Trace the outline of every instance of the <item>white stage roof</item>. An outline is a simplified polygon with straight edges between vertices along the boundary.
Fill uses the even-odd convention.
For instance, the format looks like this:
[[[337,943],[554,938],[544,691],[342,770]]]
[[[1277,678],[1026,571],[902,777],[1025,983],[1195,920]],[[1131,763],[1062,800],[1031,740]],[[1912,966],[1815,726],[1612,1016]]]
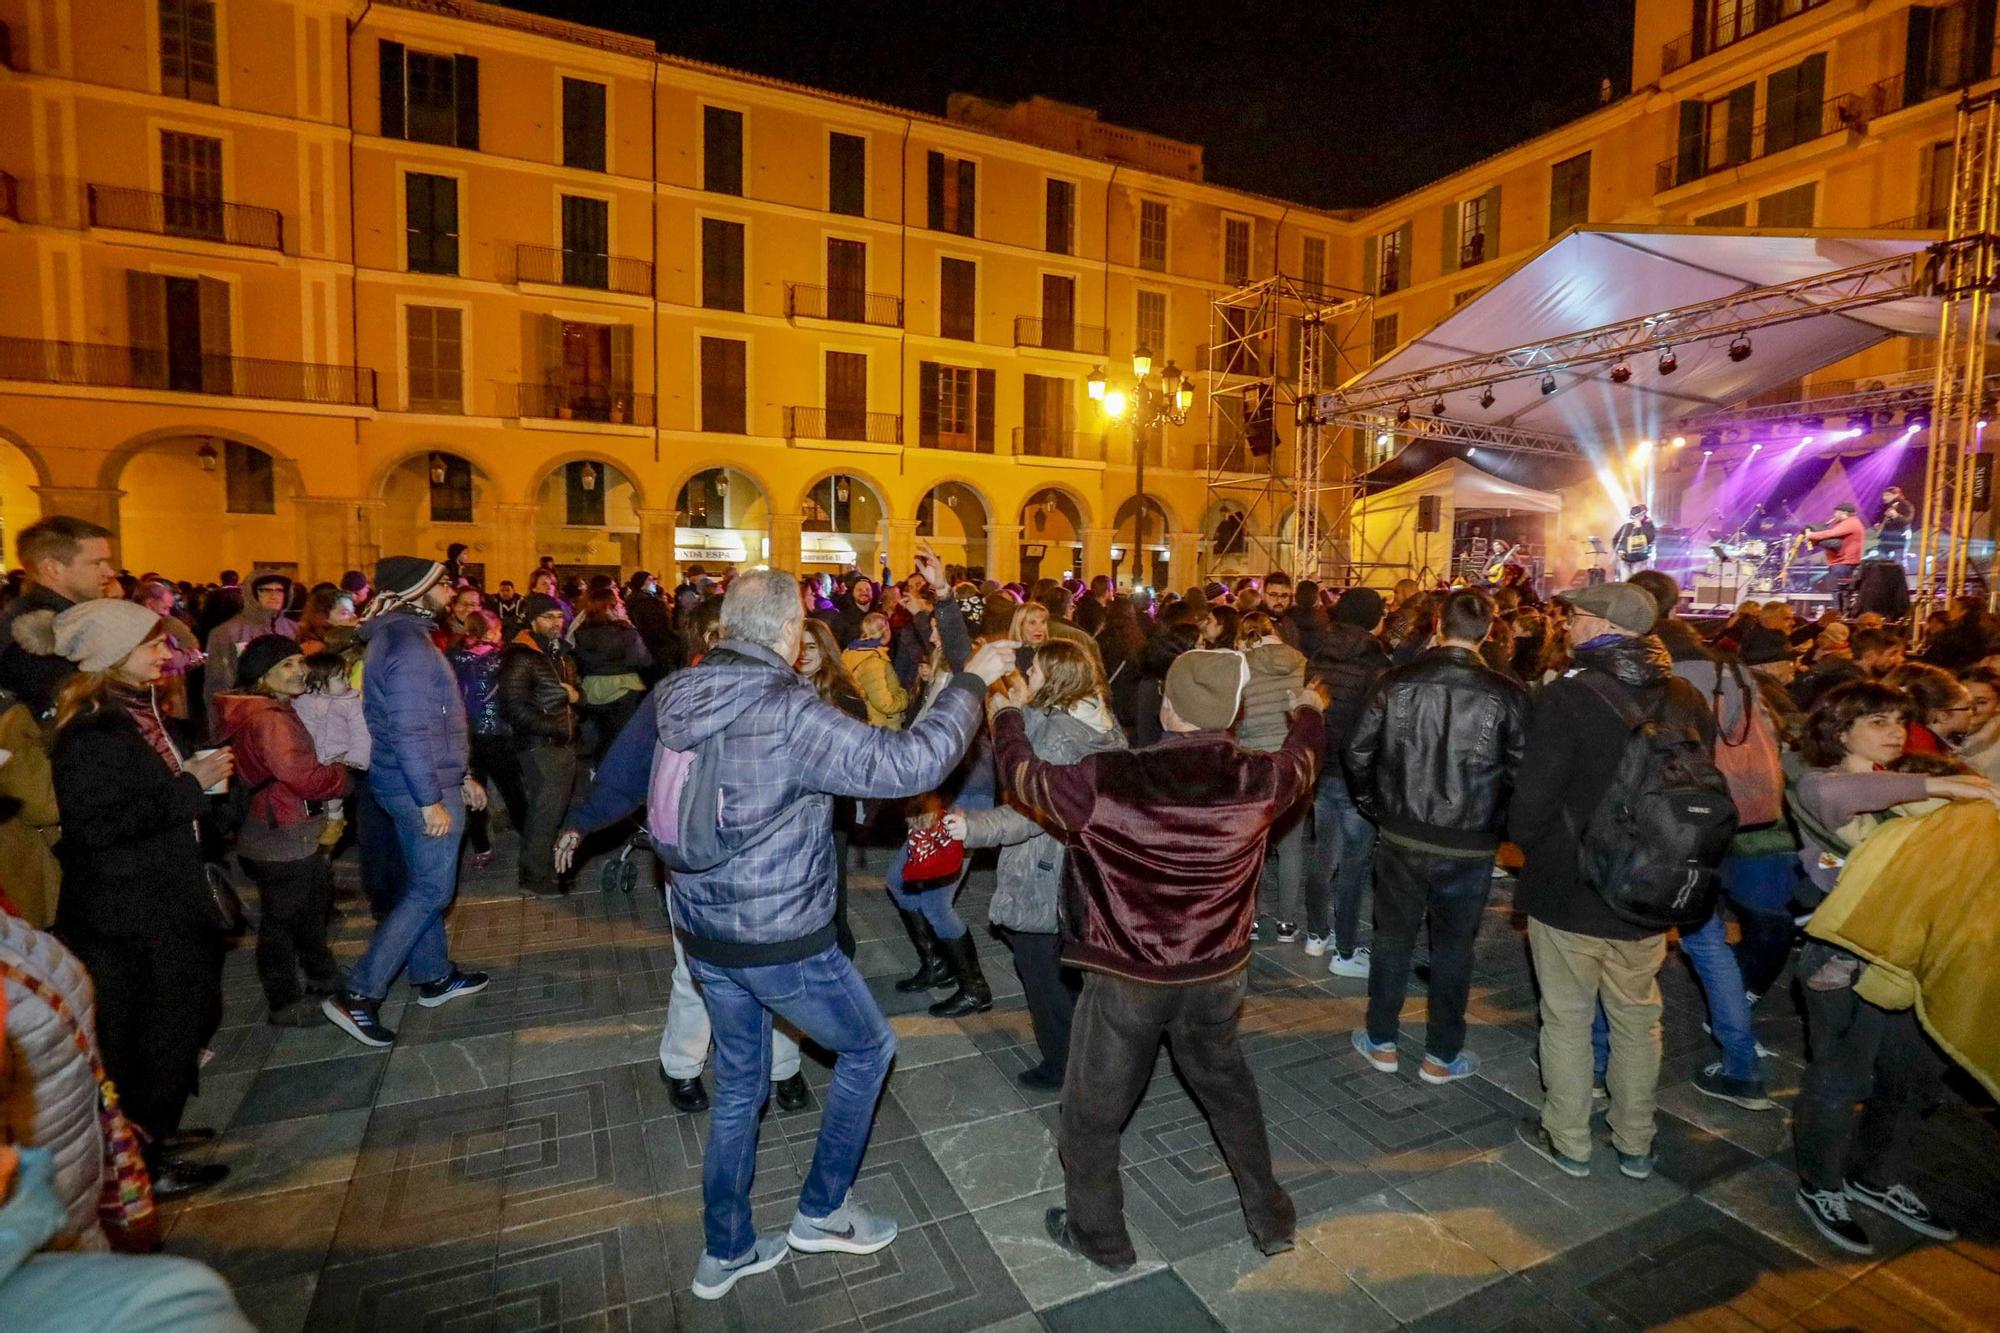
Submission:
[[[1485,471],[1461,458],[1450,458],[1416,478],[1368,497],[1364,503],[1367,510],[1388,509],[1415,502],[1414,497],[1433,494],[1443,497],[1455,511],[1486,510],[1533,513],[1559,513],[1563,507],[1561,495],[1513,483]]]
[[[1621,226],[1576,228],[1557,239],[1345,387],[1352,388],[1461,359],[1570,336],[1590,329],[1923,250],[1931,242],[1911,232],[1775,232],[1750,229],[1682,229]],[[1539,370],[1493,385],[1495,404],[1482,410],[1473,391],[1456,390],[1446,397],[1446,415],[1462,421],[1507,425],[1593,442],[1629,442],[1658,436],[1679,419],[1731,407],[1894,336],[1936,335],[1939,301],[1921,298],[1794,320],[1752,331],[1752,356],[1738,363],[1727,359],[1727,338],[1674,345],[1678,370],[1662,377],[1652,353],[1633,357],[1629,383],[1612,384],[1607,363],[1576,371],[1556,371],[1557,390],[1544,396]],[[1418,434],[1430,403],[1412,401]]]

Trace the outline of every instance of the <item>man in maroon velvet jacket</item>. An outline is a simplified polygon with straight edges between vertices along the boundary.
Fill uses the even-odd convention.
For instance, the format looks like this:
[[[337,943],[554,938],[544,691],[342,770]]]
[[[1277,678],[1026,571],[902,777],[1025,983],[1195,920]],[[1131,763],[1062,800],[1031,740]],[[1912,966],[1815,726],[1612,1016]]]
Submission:
[[[1166,1035],[1178,1066],[1209,1119],[1236,1182],[1254,1243],[1267,1255],[1292,1249],[1295,1207],[1274,1178],[1258,1089],[1236,1041],[1259,881],[1271,824],[1311,791],[1322,742],[1322,694],[1296,691],[1287,740],[1277,752],[1243,751],[1230,735],[1249,670],[1238,652],[1196,650],[1177,658],[1167,677],[1161,711],[1164,740],[1143,750],[1100,752],[1067,766],[1037,760],[1018,711],[1026,692],[1016,679],[992,701],[997,769],[1013,800],[1061,837],[1067,849],[1062,888],[1063,960],[1086,973],[1074,1020],[1059,1128],[1068,1207],[1048,1210],[1045,1227],[1055,1243],[1116,1272],[1137,1260],[1122,1212],[1119,1134],[1150,1079],[1159,1040]]]

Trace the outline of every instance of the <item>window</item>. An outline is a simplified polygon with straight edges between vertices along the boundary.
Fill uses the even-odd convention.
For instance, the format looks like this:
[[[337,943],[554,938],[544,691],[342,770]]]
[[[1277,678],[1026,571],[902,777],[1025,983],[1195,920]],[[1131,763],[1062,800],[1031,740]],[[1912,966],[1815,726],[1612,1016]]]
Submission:
[[[1933,7],[1913,6],[1908,12],[1904,106],[1989,77],[1993,69],[1994,31],[1994,8],[1990,0],[1961,0],[1957,3]]]
[[[1920,177],[1919,204],[1916,226],[1928,229],[1943,229],[1948,227],[1954,174],[1955,143],[1945,139],[1922,150]]]
[[[606,200],[588,197],[563,195],[561,201],[563,256],[563,281],[565,285],[601,289],[609,287],[609,205]]]
[[[131,270],[127,272],[128,322],[133,386],[190,392],[233,393],[235,366],[231,328],[231,297],[229,285],[220,279],[167,276]]]
[[[1489,223],[1489,196],[1483,195],[1459,203],[1458,207],[1460,247],[1459,268],[1470,267],[1483,262],[1487,254],[1487,231]]]
[[[474,523],[472,467],[468,461],[453,454],[433,454],[430,461],[429,486],[430,514],[432,523]],[[437,469],[442,466],[442,481],[438,478]]]
[[[744,310],[744,224],[720,219],[702,219],[703,248],[702,257],[702,305],[708,309]]]
[[[825,438],[839,440],[863,440],[867,438],[867,356],[863,353],[828,351],[824,359]]]
[[[406,212],[407,270],[413,272],[456,275],[459,271],[459,241],[457,181],[450,177],[412,172],[406,176]]]
[[[159,0],[160,29],[161,90],[164,95],[213,104],[218,101],[216,15],[213,0]]]
[[[1161,292],[1141,289],[1136,294],[1135,334],[1137,346],[1145,349],[1157,359],[1165,360],[1167,345],[1167,295]]]
[[[939,336],[972,341],[976,340],[976,291],[977,271],[975,263],[969,260],[947,257],[940,259],[939,282]]]
[[[412,305],[406,308],[406,372],[408,409],[414,411],[457,414],[463,412],[463,369],[462,310]]]
[[[992,453],[995,371],[923,362],[919,365],[919,441],[921,447]]]
[[[701,399],[701,429],[708,432],[742,434],[747,430],[747,344],[739,340],[703,336],[700,342]]]
[[[1478,295],[1482,288],[1474,287],[1454,293],[1452,299],[1452,306],[1455,310],[1468,302]]]
[[[836,132],[830,134],[828,150],[828,208],[831,212],[856,216],[866,216],[866,140],[861,136]]]
[[[1826,127],[1823,112],[1826,57],[1821,53],[1809,57],[1797,65],[1772,72],[1766,83],[1766,128],[1763,153],[1770,154],[1816,139]]]
[[[1390,354],[1399,344],[1399,316],[1395,312],[1373,318],[1371,337],[1371,359],[1378,361]]]
[[[1076,204],[1076,188],[1073,182],[1050,178],[1045,185],[1045,247],[1050,253],[1073,254]]]
[[[974,371],[970,368],[941,366],[937,368],[936,418],[935,429],[921,442],[927,447],[971,449],[975,409]]]
[[[1075,350],[1075,278],[1064,275],[1044,274],[1041,280],[1041,348],[1057,350]]]
[[[405,48],[402,44],[384,40],[379,43],[381,134],[386,137],[474,149],[479,148],[478,60],[471,56],[429,53]]]
[[[1816,201],[1816,182],[1807,182],[1760,198],[1757,205],[1757,225],[1761,228],[1774,228],[1802,229],[1813,227]]]
[[[1754,114],[1754,88],[1748,85],[1708,103],[1705,110],[1704,149],[1703,165],[1710,170],[1747,160],[1750,155],[1751,131],[1745,124]]]
[[[1168,249],[1168,212],[1165,202],[1147,199],[1140,201],[1139,224],[1139,267],[1153,271],[1166,272]]]
[[[226,509],[229,513],[275,515],[275,479],[272,457],[262,450],[233,441],[224,441]]]
[[[635,402],[633,397],[634,329],[628,325],[569,320],[543,315],[539,319],[542,340],[542,376],[538,390],[530,399],[531,415],[575,420],[634,424]]]
[[[163,217],[167,234],[215,239],[223,237],[222,144],[219,139],[164,130],[161,134]]]
[[[928,228],[969,236],[974,235],[976,226],[976,164],[970,160],[949,158],[939,152],[928,152],[927,167]]]
[[[1301,256],[1301,282],[1308,293],[1322,293],[1326,286],[1327,242],[1323,237],[1308,236],[1303,238]]]
[[[867,312],[866,274],[867,270],[867,248],[864,242],[830,237],[826,244],[827,315],[830,319],[865,323]]]
[[[565,523],[570,526],[602,527],[605,523],[605,498],[607,468],[588,460],[567,463],[564,468],[565,496]]]
[[[1377,295],[1389,295],[1401,289],[1405,284],[1406,277],[1404,261],[1410,227],[1407,223],[1404,228],[1378,236],[1375,241],[1373,255],[1376,281],[1373,285]]]
[[[1742,227],[1747,225],[1748,211],[1748,204],[1741,203],[1705,214],[1696,216],[1693,220],[1694,225],[1702,227]]]
[[[712,106],[703,106],[703,158],[704,190],[739,196],[743,193],[742,170],[743,117],[740,112]]]
[[[1248,219],[1226,218],[1224,222],[1223,281],[1234,286],[1247,282],[1250,268],[1251,236],[1251,224]]]
[[[1029,374],[1024,376],[1022,452],[1033,456],[1050,457],[1072,456],[1072,433],[1074,429],[1075,395],[1072,380]]]
[[[562,80],[563,115],[563,166],[598,171],[606,170],[606,90],[603,84],[564,76]]]
[[[1549,236],[1554,237],[1573,226],[1583,225],[1589,221],[1589,203],[1591,172],[1591,154],[1586,152],[1555,163],[1551,169]]]

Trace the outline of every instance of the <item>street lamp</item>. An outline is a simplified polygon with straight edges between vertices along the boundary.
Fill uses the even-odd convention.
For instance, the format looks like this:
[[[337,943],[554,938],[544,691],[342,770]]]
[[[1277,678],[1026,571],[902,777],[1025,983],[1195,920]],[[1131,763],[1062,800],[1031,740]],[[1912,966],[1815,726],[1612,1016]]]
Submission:
[[[1147,497],[1144,481],[1146,451],[1142,433],[1167,425],[1184,426],[1195,399],[1192,377],[1184,374],[1170,358],[1155,375],[1151,350],[1142,346],[1131,357],[1132,383],[1129,391],[1111,386],[1101,368],[1095,369],[1087,379],[1087,392],[1109,422],[1125,420],[1129,412],[1133,428],[1135,463],[1135,554],[1143,548]]]

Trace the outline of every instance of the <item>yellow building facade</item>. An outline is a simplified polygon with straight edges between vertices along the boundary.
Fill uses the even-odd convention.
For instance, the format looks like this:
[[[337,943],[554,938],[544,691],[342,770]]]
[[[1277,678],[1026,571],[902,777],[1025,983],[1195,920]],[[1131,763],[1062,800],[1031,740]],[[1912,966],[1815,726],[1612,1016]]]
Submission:
[[[1085,393],[1093,369],[1126,383],[1135,348],[1189,370],[1207,364],[1215,295],[1275,271],[1373,299],[1337,336],[1346,372],[1397,346],[1571,225],[1617,221],[1818,230],[1936,222],[1956,94],[1992,75],[1993,0],[1937,6],[1838,0],[1638,0],[1630,96],[1420,190],[1369,210],[1334,214],[1205,183],[1199,148],[1105,124],[1081,108],[956,97],[945,116],[924,115],[662,55],[645,41],[459,0],[99,0],[0,0],[0,530],[7,538],[45,511],[88,516],[116,530],[126,567],[194,578],[264,566],[325,579],[394,551],[436,555],[461,540],[489,580],[521,579],[543,554],[573,569],[668,572],[690,564],[905,570],[918,541],[1002,579],[1077,571],[1178,586],[1251,559],[1226,538],[1227,509],[1209,483],[1211,416],[1239,435],[1241,414],[1210,406],[1232,381],[1207,374],[1186,426],[1163,428],[1146,459],[1142,533],[1133,428],[1104,422]],[[1884,348],[1821,379],[1920,368],[1923,344]],[[1288,470],[1292,425],[1279,415],[1271,458]],[[1284,531],[1281,502],[1251,512],[1253,526]],[[1329,492],[1322,523],[1339,533],[1339,492]]]

